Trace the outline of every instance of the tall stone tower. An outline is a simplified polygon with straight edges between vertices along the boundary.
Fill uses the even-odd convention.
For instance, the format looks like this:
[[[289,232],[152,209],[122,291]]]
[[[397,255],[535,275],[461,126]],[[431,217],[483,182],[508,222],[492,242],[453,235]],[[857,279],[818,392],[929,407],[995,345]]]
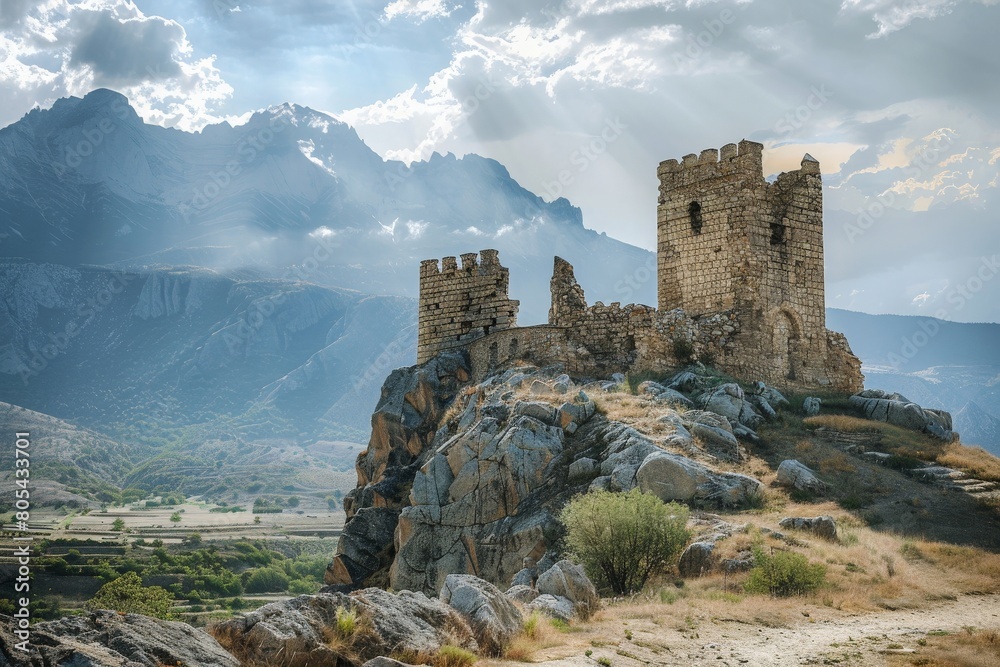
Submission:
[[[461,255],[461,268],[454,257],[445,257],[439,265],[437,260],[426,260],[421,263],[418,326],[418,363],[425,363],[440,352],[452,349],[465,349],[469,343],[490,333],[515,327],[519,302],[508,298],[509,270],[500,264],[497,250],[486,250]]]
[[[765,378],[785,384],[813,384],[824,379],[828,345],[825,317],[822,206],[822,187],[819,163],[807,154],[798,170],[780,175],[773,184],[763,178],[762,144],[745,141],[685,156],[682,162],[667,160],[659,165],[658,248],[658,304],[661,313],[680,307],[692,316],[729,312],[741,323],[740,368],[745,377]]]

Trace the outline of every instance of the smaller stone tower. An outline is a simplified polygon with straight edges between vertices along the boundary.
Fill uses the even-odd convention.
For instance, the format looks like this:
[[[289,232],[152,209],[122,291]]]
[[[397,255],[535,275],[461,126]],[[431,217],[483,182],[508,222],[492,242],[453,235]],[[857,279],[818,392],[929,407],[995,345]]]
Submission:
[[[439,266],[438,260],[425,260],[420,265],[420,278],[418,350],[418,363],[424,363],[442,351],[466,348],[469,343],[490,333],[515,327],[519,302],[508,298],[509,271],[499,263],[498,250],[486,249],[478,253],[461,254],[461,268],[454,257],[445,257]]]

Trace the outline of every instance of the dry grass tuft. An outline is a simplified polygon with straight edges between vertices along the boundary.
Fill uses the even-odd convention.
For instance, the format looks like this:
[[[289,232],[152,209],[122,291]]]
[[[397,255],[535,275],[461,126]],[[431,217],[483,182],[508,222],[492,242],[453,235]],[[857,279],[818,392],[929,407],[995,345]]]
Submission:
[[[566,644],[564,634],[555,628],[549,618],[534,610],[525,620],[521,634],[513,640],[504,653],[505,659],[520,662],[532,662],[539,651]]]
[[[979,447],[971,447],[956,443],[951,443],[945,447],[944,452],[937,457],[937,462],[943,465],[963,470],[972,476],[982,480],[1000,482],[1000,459]]]
[[[899,656],[890,656],[887,662],[890,666],[910,665],[932,667],[1000,667],[1000,630],[994,629],[981,630],[973,628],[968,628],[961,632],[944,635],[934,634],[918,641],[921,647],[915,655]]]

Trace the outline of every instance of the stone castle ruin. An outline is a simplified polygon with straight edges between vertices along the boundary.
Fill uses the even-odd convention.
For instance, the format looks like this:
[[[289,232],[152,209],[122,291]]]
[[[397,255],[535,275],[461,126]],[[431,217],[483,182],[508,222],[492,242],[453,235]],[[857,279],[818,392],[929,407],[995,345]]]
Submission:
[[[536,365],[563,364],[567,372],[578,377],[608,377],[612,372],[666,371],[693,360],[702,361],[732,375],[784,387],[808,389],[822,387],[851,394],[864,388],[860,365],[843,335],[826,329],[824,287],[822,189],[820,164],[807,153],[798,170],[779,175],[772,184],[763,179],[762,144],[746,141],[659,164],[658,247],[658,308],[635,304],[588,304],[570,264],[556,256],[550,287],[552,299],[548,325],[517,327],[518,301],[508,298],[509,274],[494,249],[462,255],[460,267],[455,257],[423,261],[420,268],[418,362],[422,363],[447,350],[464,350],[469,354],[474,376],[480,380],[494,369],[521,359]]]

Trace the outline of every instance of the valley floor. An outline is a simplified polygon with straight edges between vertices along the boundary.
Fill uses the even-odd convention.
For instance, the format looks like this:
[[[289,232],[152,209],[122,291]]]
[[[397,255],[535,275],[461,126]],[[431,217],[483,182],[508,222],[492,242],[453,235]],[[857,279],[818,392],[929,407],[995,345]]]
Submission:
[[[683,617],[656,613],[656,609],[628,604],[608,606],[579,632],[563,635],[567,642],[535,652],[531,663],[548,667],[609,664],[619,667],[639,665],[747,665],[778,666],[834,664],[843,665],[1000,665],[1000,641],[995,630],[1000,629],[1000,594],[964,595],[952,600],[943,600],[919,609],[903,609],[855,614],[803,605],[791,623],[765,610],[756,619],[691,614]],[[937,656],[959,657],[961,653],[972,653],[971,661],[939,662]],[[523,664],[507,661],[481,661],[481,667]],[[783,610],[793,612],[794,601]],[[974,638],[988,647],[975,646]],[[597,662],[605,657],[611,663]]]

